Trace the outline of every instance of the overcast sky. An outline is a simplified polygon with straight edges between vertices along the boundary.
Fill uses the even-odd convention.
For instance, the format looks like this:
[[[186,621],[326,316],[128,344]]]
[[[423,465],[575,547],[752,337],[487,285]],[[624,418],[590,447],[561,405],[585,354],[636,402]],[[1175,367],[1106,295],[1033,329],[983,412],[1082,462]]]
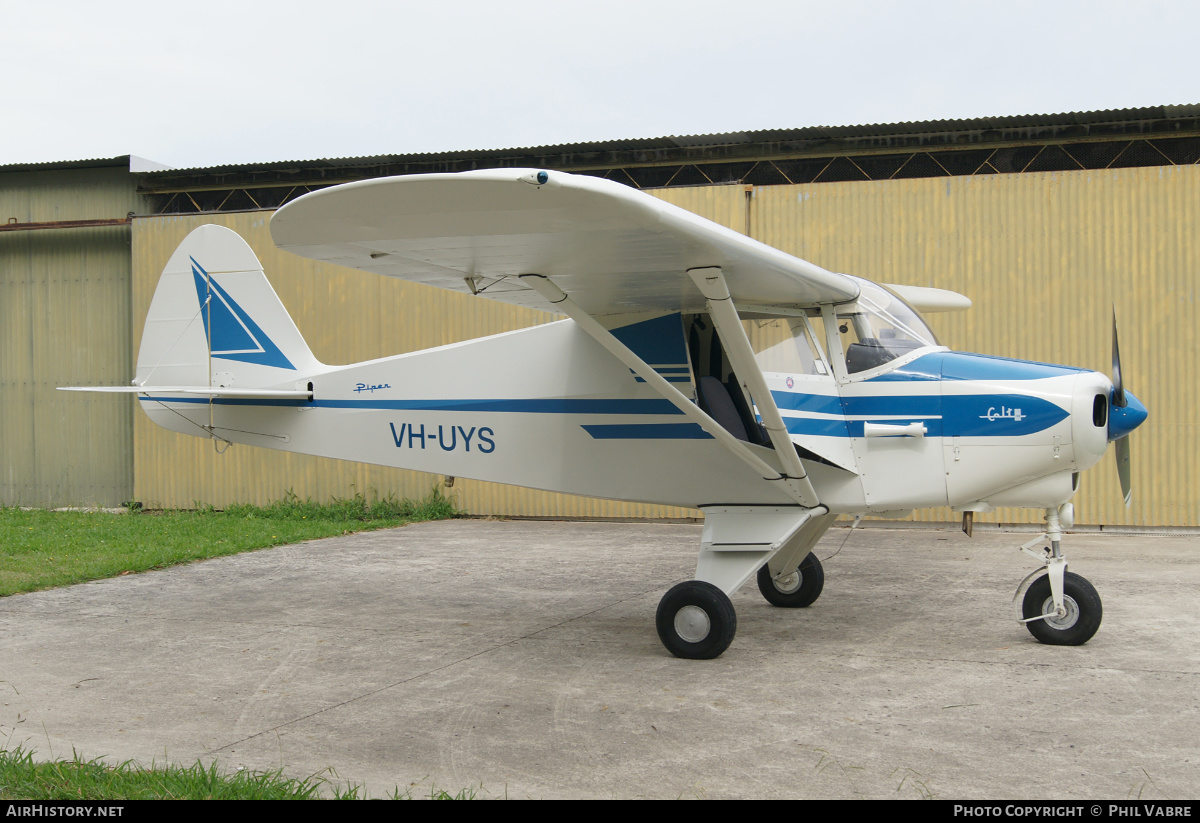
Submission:
[[[0,164],[139,155],[174,167],[519,146],[822,125],[843,125],[1200,103],[1200,3],[1181,0],[988,2],[917,0],[909,2],[723,0],[603,2],[418,2],[208,0],[197,3],[0,0]]]

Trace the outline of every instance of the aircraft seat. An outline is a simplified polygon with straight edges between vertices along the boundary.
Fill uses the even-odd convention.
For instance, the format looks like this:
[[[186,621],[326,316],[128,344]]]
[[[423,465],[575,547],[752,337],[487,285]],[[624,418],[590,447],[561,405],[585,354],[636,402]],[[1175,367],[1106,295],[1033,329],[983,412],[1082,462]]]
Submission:
[[[747,442],[751,442],[746,426],[733,401],[726,386],[714,376],[703,376],[697,385],[700,408],[708,414],[718,423],[737,439]]]

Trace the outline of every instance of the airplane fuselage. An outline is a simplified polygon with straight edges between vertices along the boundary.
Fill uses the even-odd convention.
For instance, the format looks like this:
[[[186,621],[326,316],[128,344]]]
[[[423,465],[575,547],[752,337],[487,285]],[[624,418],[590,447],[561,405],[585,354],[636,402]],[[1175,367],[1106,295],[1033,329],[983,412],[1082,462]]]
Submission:
[[[419,352],[297,375],[294,386],[312,383],[312,400],[143,396],[140,404],[158,425],[195,435],[211,423],[215,435],[232,442],[569,493],[680,506],[702,506],[709,503],[775,505],[792,502],[673,407],[569,320]],[[1075,492],[1074,476],[1100,459],[1107,445],[1106,428],[1092,415],[1097,395],[1107,399],[1112,384],[1103,375],[1078,369],[954,352],[929,346],[852,378],[764,371],[764,376],[824,505],[834,512],[888,512],[947,505],[980,511],[999,505],[1049,506],[1064,503]],[[686,394],[695,385],[679,314],[613,330]],[[746,444],[772,466],[779,463],[771,447]],[[679,334],[646,335],[665,326]]]

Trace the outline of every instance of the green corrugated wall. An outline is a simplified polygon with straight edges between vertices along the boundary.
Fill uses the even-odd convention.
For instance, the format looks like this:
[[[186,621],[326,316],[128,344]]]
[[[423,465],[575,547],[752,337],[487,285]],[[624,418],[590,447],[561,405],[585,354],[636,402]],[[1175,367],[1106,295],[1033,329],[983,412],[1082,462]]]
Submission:
[[[57,385],[125,384],[133,377],[130,350],[134,321],[130,310],[131,286],[130,227],[126,226],[0,232],[0,505],[62,506],[73,505],[117,506],[130,499],[133,491],[132,398],[57,392]],[[126,167],[0,173],[0,223],[122,218],[144,207],[135,192],[136,181]]]

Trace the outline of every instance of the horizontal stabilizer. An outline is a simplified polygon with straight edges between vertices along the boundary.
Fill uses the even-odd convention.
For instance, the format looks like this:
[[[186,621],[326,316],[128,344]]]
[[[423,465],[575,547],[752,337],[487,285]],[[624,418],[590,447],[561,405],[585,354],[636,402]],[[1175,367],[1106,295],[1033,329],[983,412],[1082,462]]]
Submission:
[[[893,284],[883,284],[889,289],[893,291],[914,308],[923,313],[958,311],[966,310],[972,306],[972,301],[966,296],[956,292],[944,289]]]
[[[149,387],[127,386],[97,386],[93,387],[59,387],[58,390],[71,391],[113,393],[126,393],[144,395],[175,394],[189,394],[215,397],[281,399],[312,399],[312,392],[307,390],[241,389],[219,387],[175,386],[153,386]]]

